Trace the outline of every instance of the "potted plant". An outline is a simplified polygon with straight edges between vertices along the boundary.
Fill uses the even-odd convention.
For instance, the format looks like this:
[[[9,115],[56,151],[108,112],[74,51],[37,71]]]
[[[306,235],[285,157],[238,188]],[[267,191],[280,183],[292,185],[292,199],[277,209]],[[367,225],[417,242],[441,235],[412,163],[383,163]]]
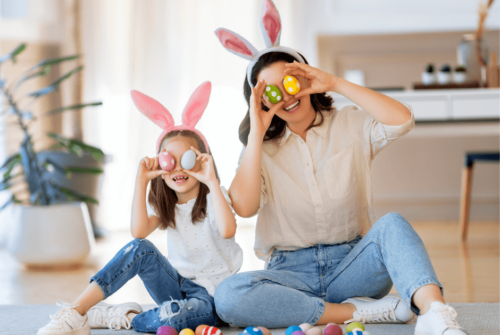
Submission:
[[[422,83],[425,85],[430,85],[435,83],[436,81],[436,79],[434,71],[434,65],[430,63],[426,65],[425,72],[422,73]]]
[[[465,72],[467,72],[466,68],[462,65],[460,65],[456,67],[454,72],[453,75],[453,81],[456,83],[462,83],[466,81],[467,73]]]
[[[438,83],[443,85],[445,84],[449,84],[451,80],[451,68],[448,64],[444,64],[440,69],[440,70],[437,75],[437,77]]]
[[[23,134],[23,138],[18,151],[6,159],[0,167],[0,191],[9,190],[12,196],[6,203],[0,206],[0,210],[11,208],[11,227],[7,245],[10,255],[26,265],[67,265],[82,262],[89,253],[94,240],[89,214],[86,203],[98,204],[97,200],[65,186],[59,180],[68,178],[75,174],[99,175],[104,171],[97,166],[62,165],[57,157],[63,148],[67,155],[78,157],[90,156],[97,164],[104,156],[102,150],[74,139],[67,138],[55,133],[46,134],[57,142],[50,151],[40,152],[35,151],[32,129],[37,119],[33,114],[21,106],[15,92],[25,83],[35,78],[45,76],[50,73],[52,68],[61,63],[77,59],[79,55],[43,60],[23,73],[18,79],[8,83],[0,78],[0,95],[3,99],[3,113],[14,119]],[[23,97],[30,101],[28,105],[37,101],[40,97],[48,95],[57,90],[62,82],[82,70],[84,66],[79,66],[55,80],[48,86],[30,93]],[[63,107],[48,111],[39,117],[102,104],[100,101]],[[27,47],[24,43],[10,52],[0,57],[0,66],[7,61],[16,62],[16,57]]]

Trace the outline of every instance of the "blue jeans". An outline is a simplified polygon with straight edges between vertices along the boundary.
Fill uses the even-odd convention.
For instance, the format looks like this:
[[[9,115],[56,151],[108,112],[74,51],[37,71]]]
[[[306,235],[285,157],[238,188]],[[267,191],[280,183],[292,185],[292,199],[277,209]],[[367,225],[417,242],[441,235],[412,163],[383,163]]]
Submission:
[[[411,302],[412,296],[418,288],[428,284],[436,284],[441,288],[426,250],[421,240],[408,222],[399,214],[391,213],[378,220],[367,234],[347,243],[332,245],[320,245],[295,251],[273,251],[267,270],[239,273],[228,278],[219,285],[215,293],[215,304],[219,317],[225,321],[243,327],[258,325],[270,328],[278,328],[305,323],[316,324],[325,310],[325,301],[331,303],[340,303],[351,297],[363,296],[378,299],[387,295],[394,284],[398,292],[410,308],[418,314],[418,310]]]
[[[151,332],[155,333],[160,326],[170,326],[179,331],[185,328],[195,329],[199,324],[214,325],[220,325],[221,321],[216,314],[213,297],[209,295],[206,289],[190,280],[182,277],[154,245],[150,241],[143,239],[135,239],[122,248],[106,266],[91,278],[90,282],[95,281],[101,288],[106,299],[136,275],[142,279],[150,295],[159,306],[136,316],[132,321],[132,326],[134,330],[142,332]]]

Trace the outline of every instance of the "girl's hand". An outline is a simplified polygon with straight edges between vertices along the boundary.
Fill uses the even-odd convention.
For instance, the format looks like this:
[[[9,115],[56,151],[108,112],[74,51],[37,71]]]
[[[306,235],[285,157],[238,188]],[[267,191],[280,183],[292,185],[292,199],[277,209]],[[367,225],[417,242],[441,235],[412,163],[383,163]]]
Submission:
[[[308,95],[318,93],[322,93],[335,90],[334,89],[337,83],[338,79],[337,77],[306,64],[295,61],[292,63],[287,63],[284,73],[288,75],[299,76],[306,78],[309,82],[309,87],[304,88],[300,90],[300,92],[295,95],[295,98],[299,98]]]
[[[184,170],[184,172],[210,187],[214,185],[219,185],[218,181],[216,177],[214,165],[212,156],[206,153],[202,153],[198,150],[195,147],[191,146],[191,150],[193,150],[197,155],[197,161],[201,161],[201,166],[199,171],[195,172],[191,170]]]
[[[261,79],[257,84],[252,90],[252,94],[250,98],[250,110],[249,110],[251,126],[251,131],[263,138],[271,123],[272,119],[276,113],[283,105],[285,101],[282,101],[276,104],[267,112],[262,109],[262,98],[266,89],[267,85],[265,81]]]
[[[145,156],[140,162],[137,175],[137,180],[146,183],[155,178],[162,175],[168,174],[168,172],[160,169],[159,168],[158,156],[151,158]]]

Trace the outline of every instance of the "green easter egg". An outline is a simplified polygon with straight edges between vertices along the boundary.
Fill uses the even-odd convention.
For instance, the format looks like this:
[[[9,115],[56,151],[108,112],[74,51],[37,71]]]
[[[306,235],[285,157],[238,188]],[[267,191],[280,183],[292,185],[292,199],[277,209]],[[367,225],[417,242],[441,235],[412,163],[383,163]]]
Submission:
[[[282,94],[279,88],[273,85],[268,85],[265,90],[265,94],[268,98],[270,102],[274,104],[279,103],[282,99]]]
[[[347,333],[352,331],[355,328],[359,328],[363,330],[363,331],[365,330],[364,325],[358,322],[352,322],[346,327],[346,331]]]

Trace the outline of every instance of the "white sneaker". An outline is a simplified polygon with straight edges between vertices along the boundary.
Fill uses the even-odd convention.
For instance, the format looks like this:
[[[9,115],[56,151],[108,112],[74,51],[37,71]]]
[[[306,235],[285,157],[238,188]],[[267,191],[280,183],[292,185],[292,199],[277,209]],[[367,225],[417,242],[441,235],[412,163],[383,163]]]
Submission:
[[[99,328],[120,329],[122,328],[127,329],[131,329],[131,323],[127,317],[128,312],[132,312],[138,314],[142,313],[143,311],[142,307],[138,304],[133,302],[119,304],[117,305],[112,305],[101,302],[93,307],[87,312],[90,328]]]
[[[363,297],[351,298],[341,303],[351,303],[358,309],[353,314],[353,318],[345,322],[346,324],[351,322],[372,323],[405,323],[409,321],[414,317],[412,312],[400,297],[394,296],[387,296],[379,300]]]
[[[422,315],[418,316],[415,331],[415,335],[464,335],[469,334],[464,329],[460,327],[456,320],[457,312],[451,307],[440,302],[436,301],[431,303],[431,307],[428,312]]]
[[[37,335],[90,335],[91,333],[87,315],[82,316],[73,308],[77,307],[61,301],[56,301],[58,306],[63,307],[56,314],[50,315],[51,321],[46,326],[39,329]]]

